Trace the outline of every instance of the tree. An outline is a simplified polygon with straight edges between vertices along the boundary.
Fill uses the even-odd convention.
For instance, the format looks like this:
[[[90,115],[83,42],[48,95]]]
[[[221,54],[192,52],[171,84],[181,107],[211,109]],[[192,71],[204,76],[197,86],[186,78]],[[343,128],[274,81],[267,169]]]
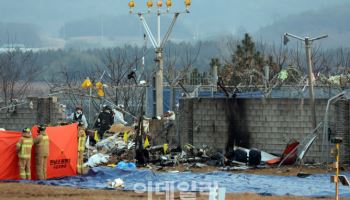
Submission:
[[[194,64],[197,62],[201,49],[202,44],[203,43],[199,42],[197,44],[193,45],[189,43],[182,43],[182,47],[178,50],[177,51],[176,46],[172,46],[170,45],[166,46],[165,56],[164,73],[164,77],[167,82],[168,82],[169,86],[174,87],[178,85],[178,83],[184,79],[186,79],[188,74],[191,73],[191,69],[192,69]]]
[[[244,38],[236,46],[229,60],[226,60],[223,66],[219,71],[219,75],[227,86],[232,86],[241,90],[261,90],[266,98],[272,93],[272,89],[287,83],[298,83],[301,76],[300,70],[296,69],[293,65],[287,66],[288,58],[288,50],[281,45],[277,47],[274,45],[270,46],[262,43],[255,43],[249,34],[245,34]],[[282,80],[280,74],[281,72],[289,74],[291,75]],[[299,59],[300,57],[299,52],[293,52],[295,57]],[[232,45],[230,42],[229,48],[233,50]],[[213,58],[212,63],[217,62]]]
[[[101,74],[105,73],[104,79],[106,84],[109,86],[106,89],[106,96],[105,98],[116,105],[123,104],[126,110],[130,111],[132,114],[137,115],[139,111],[139,108],[143,102],[141,100],[141,95],[145,95],[140,91],[144,88],[139,87],[139,82],[138,78],[141,77],[148,83],[150,83],[151,77],[147,77],[143,70],[137,70],[138,66],[142,65],[141,61],[145,50],[136,47],[126,46],[123,48],[117,48],[108,50],[107,54],[104,61],[104,66],[98,66],[97,71]]]
[[[191,70],[198,59],[202,44],[203,43],[199,42],[194,45],[187,43],[183,42],[180,46],[179,50],[177,50],[176,46],[170,43],[166,46],[164,68],[164,78],[168,84],[170,88],[170,101],[169,105],[171,110],[175,110],[175,86],[181,86],[185,93],[188,93],[189,88],[185,88],[182,84],[191,84],[189,79],[188,74],[191,74]]]
[[[6,105],[14,99],[20,99],[24,98],[26,94],[30,93],[30,88],[33,82],[41,71],[41,67],[37,66],[35,57],[31,51],[23,52],[18,49],[14,51],[9,51],[0,54],[0,96],[4,104]]]
[[[245,34],[244,38],[241,42],[241,44],[238,44],[235,52],[232,56],[232,61],[225,66],[228,67],[232,66],[233,70],[233,74],[231,82],[235,85],[241,84],[246,85],[251,85],[255,84],[256,85],[261,84],[262,86],[264,80],[262,78],[259,74],[263,74],[264,69],[263,68],[266,64],[275,65],[274,60],[273,62],[272,56],[265,60],[264,56],[261,52],[256,50],[255,44],[249,34]]]

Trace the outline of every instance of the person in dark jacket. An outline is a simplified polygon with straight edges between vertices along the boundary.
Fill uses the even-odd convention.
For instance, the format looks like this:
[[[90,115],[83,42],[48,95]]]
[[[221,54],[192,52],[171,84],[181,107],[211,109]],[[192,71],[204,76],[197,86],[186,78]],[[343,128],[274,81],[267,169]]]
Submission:
[[[77,122],[81,121],[85,124],[84,125],[85,130],[88,126],[88,125],[85,115],[83,114],[83,110],[81,106],[77,105],[79,106],[76,106],[76,110],[72,114],[68,116],[68,119],[72,121],[73,122]]]
[[[105,132],[110,129],[110,128],[113,124],[114,120],[114,116],[112,110],[109,106],[105,106],[104,105],[103,110],[99,115],[96,121],[95,126],[98,130],[99,139],[102,140]]]

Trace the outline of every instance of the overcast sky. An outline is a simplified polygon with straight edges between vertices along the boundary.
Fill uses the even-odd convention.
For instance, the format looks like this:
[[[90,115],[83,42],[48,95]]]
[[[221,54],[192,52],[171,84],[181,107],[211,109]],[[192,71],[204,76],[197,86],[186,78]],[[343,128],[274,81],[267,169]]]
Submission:
[[[244,31],[255,32],[260,28],[271,24],[275,21],[283,18],[310,10],[315,10],[347,2],[350,0],[192,0],[191,13],[181,16],[179,21],[192,29],[193,32],[204,38],[219,33],[229,32],[232,33]],[[113,16],[128,15],[129,8],[127,7],[128,0],[0,0],[0,22],[16,22],[38,24],[43,31],[53,35],[58,35],[58,30],[64,23],[88,18],[92,18],[102,16]],[[183,0],[173,0],[174,10],[184,10]],[[135,0],[136,6],[135,10],[145,10],[145,4],[146,0]]]
[[[183,16],[188,23],[199,22],[198,26],[206,25],[210,27],[214,30],[227,29],[234,29],[241,26],[249,30],[253,31],[278,19],[287,15],[299,13],[304,11],[322,8],[348,1],[346,0],[253,0],[192,0],[191,14],[187,16]],[[3,22],[28,22],[40,25],[44,30],[46,26],[60,26],[62,23],[80,19],[104,15],[111,15],[115,16],[128,14],[127,0],[0,0],[0,20]],[[183,0],[173,0],[174,10],[180,10],[184,9]],[[140,10],[145,9],[145,4],[146,0],[135,0],[136,6],[135,10]]]

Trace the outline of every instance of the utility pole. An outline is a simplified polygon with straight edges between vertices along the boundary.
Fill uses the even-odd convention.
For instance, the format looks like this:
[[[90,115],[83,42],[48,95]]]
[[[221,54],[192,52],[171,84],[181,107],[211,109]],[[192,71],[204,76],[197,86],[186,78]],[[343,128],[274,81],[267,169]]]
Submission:
[[[155,96],[156,106],[156,113],[153,114],[156,116],[163,116],[163,49],[165,44],[168,40],[177,19],[180,13],[189,13],[189,7],[191,4],[191,0],[185,0],[186,11],[182,12],[169,12],[172,5],[172,0],[166,0],[166,7],[167,7],[166,11],[162,11],[163,1],[159,0],[157,3],[157,9],[154,13],[152,10],[153,5],[153,1],[149,0],[147,3],[148,11],[144,12],[137,12],[137,14],[151,43],[155,50],[156,55],[155,60],[156,64],[155,85],[156,92]],[[173,14],[173,19],[166,33],[161,40],[161,14]],[[148,25],[145,18],[145,14],[157,14],[157,34],[155,38]],[[134,10],[135,4],[134,0],[129,1],[130,13],[134,13],[133,8]]]
[[[309,93],[310,102],[312,119],[312,127],[313,129],[316,128],[316,116],[315,97],[314,91],[313,74],[312,64],[311,53],[311,46],[313,41],[322,39],[328,37],[328,35],[325,35],[314,38],[311,38],[307,37],[303,38],[293,35],[294,34],[285,33],[284,36],[284,45],[286,45],[289,41],[288,37],[291,37],[299,40],[304,42],[305,47],[306,55],[308,70]]]

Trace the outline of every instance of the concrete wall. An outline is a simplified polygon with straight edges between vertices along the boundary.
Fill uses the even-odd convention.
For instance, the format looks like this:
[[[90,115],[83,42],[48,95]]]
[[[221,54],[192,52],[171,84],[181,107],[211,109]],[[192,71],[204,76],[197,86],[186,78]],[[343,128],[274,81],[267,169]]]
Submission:
[[[249,148],[254,147],[273,154],[281,154],[287,143],[293,139],[300,141],[312,131],[311,118],[311,113],[307,99],[303,100],[297,99],[240,99],[214,98],[198,98],[194,99],[182,99],[180,102],[180,124],[181,144],[190,143],[196,146],[207,145],[221,149],[225,149],[234,144]],[[342,160],[347,162],[350,161],[349,114],[349,104],[346,102],[339,102],[330,106],[329,118],[330,126],[333,133],[344,138],[341,151]],[[323,160],[321,156],[323,128],[319,130],[319,137],[310,149],[305,159],[306,162],[319,162]],[[316,100],[317,123],[323,121],[327,102],[327,100]]]
[[[171,146],[175,146],[179,144],[176,132],[176,121],[157,120],[153,119],[150,122],[149,126],[149,130],[151,135],[152,140],[151,143],[153,145],[160,145],[166,143],[170,144]]]
[[[18,105],[15,112],[12,112],[6,109],[0,111],[0,128],[4,128],[7,130],[14,130],[19,131],[26,127],[30,127],[35,124],[41,123],[48,124],[53,124],[57,123],[63,119],[64,119],[64,115],[58,104],[57,99],[53,97],[47,98],[42,98],[30,97],[27,104]],[[28,102],[33,101],[33,106],[31,109]]]

